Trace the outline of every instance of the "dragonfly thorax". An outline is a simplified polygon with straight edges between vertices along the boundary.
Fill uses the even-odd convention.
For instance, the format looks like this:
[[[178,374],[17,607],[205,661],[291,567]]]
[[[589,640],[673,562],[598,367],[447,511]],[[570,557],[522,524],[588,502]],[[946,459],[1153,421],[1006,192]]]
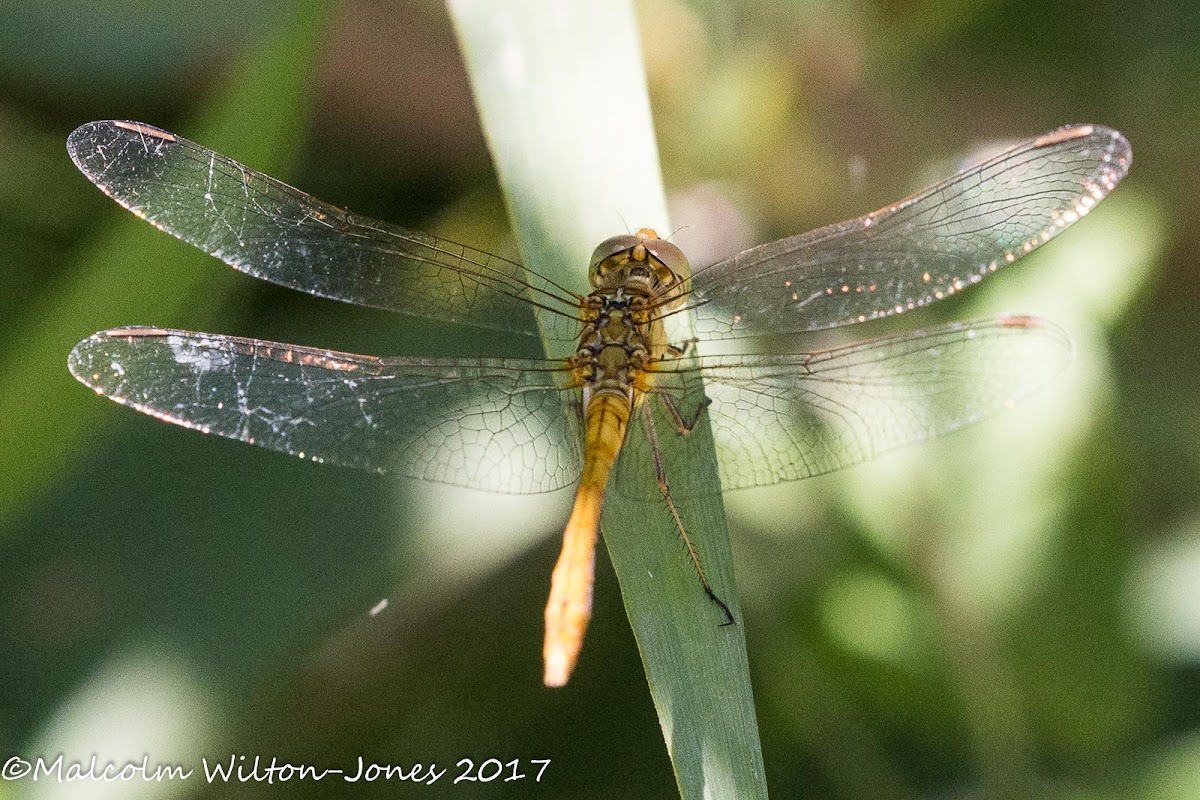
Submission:
[[[610,294],[595,292],[586,299],[582,311],[585,326],[575,355],[572,361],[584,390],[585,408],[592,395],[609,394],[626,397],[632,403],[635,398],[634,390],[643,388],[646,365],[658,338],[654,333],[661,330],[661,322],[653,318],[643,296],[629,297],[622,289]]]
[[[686,291],[691,268],[679,247],[659,238],[653,229],[643,228],[635,234],[614,236],[600,244],[591,257],[589,276],[593,291],[582,303],[581,315],[584,325],[579,348],[572,362],[584,391],[584,409],[595,395],[625,396],[632,406],[649,386],[648,363],[662,357],[668,348],[662,318],[662,310],[676,306]]]

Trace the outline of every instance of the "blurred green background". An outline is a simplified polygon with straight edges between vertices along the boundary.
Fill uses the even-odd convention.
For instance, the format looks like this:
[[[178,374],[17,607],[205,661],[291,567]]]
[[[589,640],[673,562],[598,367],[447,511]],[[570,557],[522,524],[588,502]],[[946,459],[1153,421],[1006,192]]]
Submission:
[[[503,209],[447,14],[439,3],[105,2],[27,0],[0,10],[0,483],[0,760],[12,754],[186,762],[231,753],[350,768],[357,757],[393,764],[551,758],[543,783],[370,787],[354,790],[432,796],[673,797],[675,784],[611,569],[601,555],[593,625],[573,683],[558,692],[540,686],[541,611],[570,494],[509,498],[339,471],[167,426],[98,399],[66,373],[69,347],[99,328],[150,323],[381,354],[529,354],[529,344],[317,300],[243,277],[126,214],[78,174],[64,152],[67,133],[92,118],[136,118],[171,129],[351,209],[512,255]],[[864,326],[855,336],[1004,311],[1043,314],[1071,331],[1078,358],[1057,384],[1009,415],[833,476],[727,496],[769,784],[775,797],[1187,798],[1200,796],[1200,443],[1197,289],[1200,62],[1200,6],[1185,0],[1144,5],[1011,2],[849,3],[646,0],[638,5],[663,167],[680,239],[695,263],[874,209],[952,172],[982,147],[1081,121],[1119,128],[1133,143],[1134,165],[1125,184],[1065,236],[967,294],[903,320]],[[171,784],[0,783],[0,798],[106,792],[119,797],[341,795],[334,781],[208,788],[199,779]]]

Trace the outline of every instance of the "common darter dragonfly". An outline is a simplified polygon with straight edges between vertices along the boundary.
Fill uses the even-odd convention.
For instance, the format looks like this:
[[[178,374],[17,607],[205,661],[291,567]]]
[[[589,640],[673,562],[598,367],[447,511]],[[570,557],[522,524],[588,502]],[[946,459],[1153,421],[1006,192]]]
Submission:
[[[71,373],[96,392],[165,421],[311,459],[497,492],[534,493],[578,484],[545,614],[544,681],[563,686],[576,662],[591,611],[594,551],[607,486],[619,497],[659,497],[672,516],[703,588],[729,623],[733,615],[710,586],[672,498],[667,472],[672,450],[704,416],[714,433],[723,489],[759,486],[826,473],[950,431],[1009,406],[1055,375],[1070,359],[1071,345],[1061,328],[1032,316],[1010,316],[948,324],[806,352],[704,355],[705,343],[735,340],[751,353],[763,337],[811,332],[901,314],[955,294],[1042,245],[1090,211],[1127,174],[1132,152],[1121,133],[1095,125],[1072,125],[1026,140],[921,192],[865,216],[760,246],[693,272],[680,249],[648,229],[604,240],[590,257],[588,294],[577,293],[499,256],[347,212],[160,128],[137,122],[101,121],[81,126],[69,137],[68,150],[79,169],[105,193],[141,218],[248,274],[318,296],[418,317],[573,343],[574,355],[558,359],[374,357],[238,337],[146,327],[106,330],[81,341],[68,356]],[[670,342],[667,322],[679,313],[691,315],[695,340]],[[652,462],[657,486],[624,477],[626,461]]]

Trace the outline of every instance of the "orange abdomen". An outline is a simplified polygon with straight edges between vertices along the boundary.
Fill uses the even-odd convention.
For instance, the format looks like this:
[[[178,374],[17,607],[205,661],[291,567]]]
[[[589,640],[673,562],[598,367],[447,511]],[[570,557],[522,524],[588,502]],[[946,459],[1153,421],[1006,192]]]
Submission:
[[[595,547],[599,530],[599,519],[609,474],[621,449],[631,412],[630,402],[626,397],[609,394],[593,396],[585,412],[585,462],[571,517],[565,527],[562,551],[552,575],[550,596],[545,610],[544,681],[547,686],[561,686],[566,683],[576,662],[590,616],[594,575]]]

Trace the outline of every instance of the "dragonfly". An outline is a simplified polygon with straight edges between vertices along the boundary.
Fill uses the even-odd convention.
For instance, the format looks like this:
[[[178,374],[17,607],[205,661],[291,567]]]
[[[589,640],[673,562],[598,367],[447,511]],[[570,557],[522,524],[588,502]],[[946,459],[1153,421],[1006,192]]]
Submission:
[[[1132,162],[1129,143],[1119,132],[1097,125],[1072,125],[1029,138],[914,195],[863,216],[760,246],[694,271],[681,250],[648,227],[598,244],[588,264],[589,293],[577,292],[497,255],[345,211],[165,130],[137,121],[98,121],[81,126],[68,137],[68,153],[85,176],[132,213],[244,273],[317,296],[427,319],[534,337],[571,349],[563,359],[377,357],[254,339],[152,327],[126,327],[99,332],[78,343],[67,361],[74,376],[99,394],[168,422],[309,459],[496,492],[535,493],[577,486],[545,612],[544,683],[564,686],[577,661],[591,613],[595,550],[605,497],[660,498],[672,515],[703,589],[729,624],[734,615],[710,585],[674,501],[666,469],[673,453],[704,418],[713,433],[722,489],[759,486],[824,474],[945,433],[1007,408],[1047,382],[1071,359],[1072,345],[1062,328],[1038,317],[1013,315],[945,324],[794,353],[762,342],[900,315],[956,294],[1046,243],[1094,208],[1123,178]],[[670,323],[685,316],[692,322],[689,339],[673,342]],[[720,343],[734,344],[732,353],[699,352]],[[653,465],[654,487],[644,477],[646,464]]]

